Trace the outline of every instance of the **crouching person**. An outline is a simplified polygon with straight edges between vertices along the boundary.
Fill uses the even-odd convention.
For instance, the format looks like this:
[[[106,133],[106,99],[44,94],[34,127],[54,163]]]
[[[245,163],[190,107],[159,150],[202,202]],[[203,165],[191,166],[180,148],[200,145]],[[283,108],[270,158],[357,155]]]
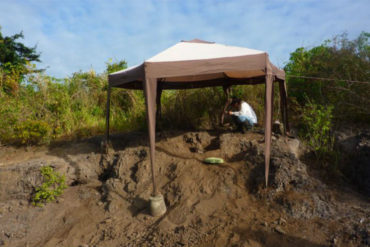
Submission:
[[[232,107],[238,111],[228,111],[227,113],[232,116],[233,121],[237,127],[236,131],[240,132],[245,133],[245,129],[248,130],[252,129],[253,127],[257,122],[257,117],[254,111],[250,105],[246,102],[238,98],[233,98],[231,103],[231,107]]]

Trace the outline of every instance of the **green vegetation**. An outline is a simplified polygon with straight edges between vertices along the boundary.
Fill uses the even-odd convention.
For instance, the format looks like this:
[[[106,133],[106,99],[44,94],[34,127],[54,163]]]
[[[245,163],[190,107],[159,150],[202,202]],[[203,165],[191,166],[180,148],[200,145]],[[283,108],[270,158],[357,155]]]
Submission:
[[[32,62],[39,61],[39,55],[34,47],[29,48],[18,42],[18,38],[23,38],[22,33],[9,37],[3,37],[0,31],[0,52],[1,56],[0,71],[0,143],[23,145],[45,144],[55,140],[79,139],[104,133],[105,125],[107,86],[107,75],[127,67],[126,61],[108,62],[103,73],[97,74],[92,70],[85,72],[81,71],[74,73],[69,77],[61,79],[54,78],[37,69]],[[299,48],[293,52],[286,66],[291,123],[300,129],[301,136],[307,139],[315,152],[329,150],[332,145],[331,137],[332,129],[342,122],[370,123],[370,115],[369,100],[367,95],[370,91],[370,83],[349,83],[344,80],[370,81],[370,62],[369,33],[362,33],[357,39],[350,41],[344,34],[311,49]],[[164,91],[162,95],[162,117],[158,124],[164,129],[211,129],[218,126],[225,100],[225,96],[221,87],[200,89]],[[112,88],[111,97],[111,132],[121,132],[145,129],[146,125],[143,91]],[[263,126],[265,85],[233,86],[232,94],[247,100],[255,110],[261,127]],[[275,87],[274,108],[274,120],[279,118],[279,106],[278,87]],[[292,76],[321,77],[332,78],[332,81],[297,78]]]
[[[162,119],[160,123],[164,128],[185,129],[195,130],[204,129],[213,129],[218,127],[220,122],[220,117],[222,113],[226,100],[222,87],[211,87],[213,88],[208,88],[184,90],[163,91],[162,96]],[[253,85],[233,86],[232,89],[231,95],[239,97],[248,101],[255,111],[257,116],[259,125],[263,127],[264,115],[264,109],[265,87],[262,83],[259,85]],[[275,88],[274,107],[274,113],[275,119],[279,118],[280,111],[279,106],[279,92],[277,84]]]
[[[35,70],[35,66],[31,65],[31,62],[40,62],[39,58],[40,54],[36,53],[36,47],[28,47],[21,43],[16,41],[17,40],[24,37],[22,32],[11,36],[3,36],[1,32],[1,26],[0,29],[0,67],[1,71],[0,76],[0,87],[2,91],[7,93],[12,94],[16,93],[19,87],[19,83],[24,79],[26,75],[37,71]]]
[[[337,166],[340,155],[338,151],[334,149],[334,131],[344,126],[357,125],[369,125],[370,121],[369,92],[370,94],[370,33],[363,32],[355,40],[348,40],[346,33],[336,37],[332,40],[325,41],[322,45],[310,49],[299,48],[291,54],[290,59],[285,68],[287,75],[288,93],[290,102],[289,106],[291,111],[292,124],[298,128],[300,134],[314,153],[321,167],[327,168],[330,173],[338,172]],[[332,80],[314,79],[310,77],[323,78],[329,78]]]
[[[287,74],[289,94],[292,100],[296,100],[300,106],[304,106],[308,100],[324,106],[333,105],[333,119],[335,122],[366,123],[370,123],[370,99],[367,97],[370,92],[370,33],[363,32],[354,40],[349,40],[345,34],[336,37],[332,40],[328,40],[321,45],[310,49],[302,48],[298,48],[295,52],[291,53],[290,59],[285,68]],[[333,80],[327,80],[304,78],[297,78],[292,76],[328,78]],[[356,81],[361,82],[349,82],[345,80]]]
[[[319,158],[324,154],[332,151],[333,147],[334,138],[332,132],[332,116],[333,106],[324,107],[324,106],[309,102],[304,108],[303,111],[303,122],[302,135],[307,141],[309,145],[314,151],[316,156]]]
[[[40,168],[40,171],[43,178],[43,184],[35,189],[35,193],[32,199],[32,201],[33,205],[42,207],[45,203],[51,202],[55,200],[58,196],[62,195],[64,190],[68,187],[67,186],[65,182],[65,176],[55,172],[53,168],[49,166],[45,166]]]
[[[44,144],[56,139],[69,139],[82,138],[103,133],[105,128],[105,121],[107,86],[107,72],[97,75],[94,71],[74,73],[71,77],[61,80],[45,75],[42,71],[27,76],[27,81],[21,81],[18,85],[17,94],[9,94],[4,90],[0,90],[0,142],[14,144]],[[117,89],[113,89],[111,96],[111,125],[112,131],[126,131],[145,127],[144,101],[142,92]],[[127,65],[121,61],[119,69]],[[0,69],[0,75],[5,72]],[[115,65],[108,62],[108,66]]]

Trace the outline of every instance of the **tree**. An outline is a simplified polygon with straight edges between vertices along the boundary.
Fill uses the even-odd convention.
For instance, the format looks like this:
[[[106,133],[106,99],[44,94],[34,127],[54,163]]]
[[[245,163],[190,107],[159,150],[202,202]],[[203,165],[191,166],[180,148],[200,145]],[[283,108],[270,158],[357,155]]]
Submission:
[[[40,62],[40,54],[36,52],[36,47],[26,47],[23,43],[16,41],[19,39],[24,37],[22,32],[11,36],[4,36],[1,32],[1,26],[0,29],[0,88],[6,92],[10,93],[14,93],[18,89],[20,82],[24,79],[24,75],[35,72],[34,66],[31,66],[31,62]]]
[[[369,122],[370,118],[370,109],[368,106],[370,102],[368,95],[370,92],[370,83],[365,83],[370,81],[370,33],[362,32],[355,40],[349,40],[346,34],[339,35],[330,40],[328,40],[319,46],[308,49],[302,47],[291,53],[289,61],[285,67],[288,79],[288,83],[289,95],[295,98],[301,106],[307,104],[307,99],[318,104],[327,105],[334,105],[333,115],[336,120]],[[305,78],[303,77],[310,77],[329,78],[332,80],[325,80]],[[351,81],[361,81],[359,82],[349,82]],[[294,77],[298,76],[302,78]]]
[[[113,73],[117,71],[122,70],[127,68],[127,62],[125,60],[121,60],[117,62],[113,62],[112,59],[108,59],[110,60],[106,63],[107,66],[106,71],[108,74]]]

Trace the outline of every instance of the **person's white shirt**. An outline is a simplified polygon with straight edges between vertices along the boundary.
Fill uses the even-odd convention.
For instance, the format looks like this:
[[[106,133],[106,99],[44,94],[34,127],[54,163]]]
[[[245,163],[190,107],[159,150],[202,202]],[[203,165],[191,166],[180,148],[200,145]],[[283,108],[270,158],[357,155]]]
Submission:
[[[241,103],[240,111],[232,112],[232,115],[239,116],[245,116],[249,118],[253,123],[254,124],[258,123],[257,122],[257,117],[254,111],[250,105],[247,102],[243,101]]]

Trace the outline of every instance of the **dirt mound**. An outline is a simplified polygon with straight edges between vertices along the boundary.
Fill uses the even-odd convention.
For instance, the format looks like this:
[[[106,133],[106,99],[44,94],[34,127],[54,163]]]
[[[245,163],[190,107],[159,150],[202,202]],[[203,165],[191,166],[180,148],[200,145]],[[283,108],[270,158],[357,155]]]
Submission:
[[[146,135],[142,133],[133,133],[113,137],[111,151],[106,155],[100,155],[99,137],[86,142],[57,146],[34,154],[35,160],[28,154],[28,162],[17,160],[14,164],[8,163],[0,168],[0,245],[7,246],[329,246],[367,246],[369,242],[369,202],[352,191],[339,191],[311,176],[307,165],[300,161],[300,144],[298,140],[276,135],[273,139],[269,189],[264,188],[264,150],[263,135],[256,133],[241,134],[210,132],[162,132],[157,137],[155,174],[159,191],[164,195],[168,211],[165,215],[157,218],[150,216],[148,208],[148,199],[152,190],[152,185]],[[51,165],[66,175],[70,186],[56,203],[50,203],[41,209],[28,204],[33,188],[42,182],[38,169],[44,165]],[[203,159],[210,156],[224,157],[225,163],[217,165],[205,165]]]

